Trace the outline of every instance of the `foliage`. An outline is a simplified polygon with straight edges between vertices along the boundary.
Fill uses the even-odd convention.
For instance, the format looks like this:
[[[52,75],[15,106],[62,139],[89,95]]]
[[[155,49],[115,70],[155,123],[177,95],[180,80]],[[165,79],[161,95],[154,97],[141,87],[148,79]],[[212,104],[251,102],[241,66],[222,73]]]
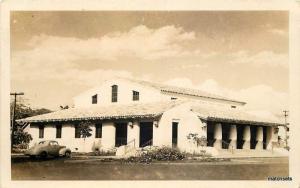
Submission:
[[[52,112],[51,110],[44,108],[33,109],[30,107],[22,103],[18,103],[16,104],[15,115],[15,120],[29,117],[43,114]],[[14,103],[13,102],[10,104],[11,112],[11,119],[13,115],[13,113]]]
[[[207,142],[207,138],[204,136],[200,136],[202,137],[198,136],[198,134],[196,133],[190,133],[187,137],[187,139],[192,140],[197,144],[197,148],[200,144],[201,147],[206,146]]]
[[[27,148],[29,143],[32,139],[31,135],[23,130],[21,127],[23,125],[19,125],[17,123],[14,127],[13,134],[13,139],[14,147],[20,149],[25,149]],[[43,114],[51,112],[51,110],[43,108],[36,109],[32,109],[32,108],[22,103],[16,103],[15,116],[15,120]],[[10,112],[11,118],[12,119],[13,119],[14,107],[14,103],[13,101],[10,105],[11,113]],[[11,127],[12,129],[12,124]]]
[[[154,150],[149,150],[145,152],[142,152],[140,156],[138,157],[129,157],[129,158],[124,161],[126,162],[134,162],[145,163],[149,163],[153,161],[171,161],[182,160],[186,157],[185,153],[180,152],[178,149],[171,148],[167,147],[161,147],[163,148],[152,149]]]
[[[97,150],[94,152],[90,154],[93,156],[115,156],[116,154],[116,150],[111,150],[105,151],[101,150]]]
[[[17,129],[14,134],[14,144],[18,145],[22,144],[23,145],[28,145],[31,140],[32,140],[32,136],[29,133],[25,132],[24,131],[22,128],[17,128]]]
[[[86,138],[91,136],[92,135],[91,132],[92,130],[90,126],[91,124],[91,122],[87,121],[83,121],[85,122],[80,122],[78,125],[79,133],[81,137],[85,139]]]

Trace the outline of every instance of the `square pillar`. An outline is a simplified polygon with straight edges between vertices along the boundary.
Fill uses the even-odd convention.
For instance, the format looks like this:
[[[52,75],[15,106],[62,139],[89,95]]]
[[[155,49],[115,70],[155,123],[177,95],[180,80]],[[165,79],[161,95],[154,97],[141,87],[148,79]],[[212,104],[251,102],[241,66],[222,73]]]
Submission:
[[[244,140],[243,149],[250,149],[250,140],[251,136],[250,125],[249,127],[248,125],[244,127],[243,138]]]
[[[133,146],[138,147],[139,147],[139,141],[140,133],[140,129],[139,122],[137,121],[130,121],[132,122],[128,122],[127,132],[128,131],[127,139],[128,137],[127,141],[128,143],[131,142],[130,145],[130,146],[135,147]]]
[[[214,145],[215,148],[218,149],[222,149],[222,125],[220,123],[216,123],[218,124],[215,124],[214,137],[216,139]]]
[[[230,125],[229,134],[229,139],[231,140],[230,144],[230,148],[229,149],[233,148],[236,149],[237,147],[237,132],[236,125]]]
[[[278,137],[278,133],[276,132],[275,127],[271,126],[268,126],[267,128],[267,132],[266,136],[267,135],[266,139],[267,149],[272,149],[273,146],[271,145],[275,142],[277,142]]]
[[[255,149],[259,150],[263,150],[263,127],[259,126],[258,128],[257,126],[257,137],[256,135],[257,143]]]
[[[115,136],[116,136],[115,134],[116,130],[115,126],[113,122],[103,122],[102,127],[102,148],[100,148],[105,150],[110,149],[115,147]]]

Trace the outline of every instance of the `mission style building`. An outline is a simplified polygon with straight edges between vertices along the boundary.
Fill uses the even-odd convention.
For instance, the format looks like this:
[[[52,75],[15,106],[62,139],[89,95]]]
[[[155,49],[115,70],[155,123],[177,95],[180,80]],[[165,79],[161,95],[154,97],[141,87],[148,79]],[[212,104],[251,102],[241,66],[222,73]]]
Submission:
[[[75,107],[19,120],[17,122],[27,124],[27,130],[33,136],[30,147],[42,140],[57,140],[60,144],[65,145],[73,151],[88,152],[99,150],[108,151],[114,149],[123,149],[121,153],[125,155],[128,148],[142,148],[148,146],[162,146],[175,147],[182,151],[189,152],[199,152],[199,148],[187,135],[195,134],[206,139],[205,148],[216,150],[269,150],[277,143],[278,135],[278,127],[284,124],[265,118],[261,118],[248,113],[243,109],[246,103],[205,92],[198,90],[176,87],[144,81],[121,78],[111,80],[107,80],[101,85],[78,95],[73,98]],[[92,136],[85,138],[81,138],[78,127],[80,123],[85,121],[90,122]]]

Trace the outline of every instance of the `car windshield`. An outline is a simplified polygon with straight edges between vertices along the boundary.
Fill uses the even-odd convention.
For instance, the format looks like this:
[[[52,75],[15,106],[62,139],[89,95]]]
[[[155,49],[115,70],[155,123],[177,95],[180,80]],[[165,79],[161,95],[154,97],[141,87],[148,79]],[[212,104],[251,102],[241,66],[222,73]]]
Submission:
[[[58,145],[58,143],[54,141],[49,143],[51,144],[49,145],[55,146],[53,145]]]
[[[39,145],[41,145],[45,143],[45,141],[41,141],[40,143],[39,141]]]

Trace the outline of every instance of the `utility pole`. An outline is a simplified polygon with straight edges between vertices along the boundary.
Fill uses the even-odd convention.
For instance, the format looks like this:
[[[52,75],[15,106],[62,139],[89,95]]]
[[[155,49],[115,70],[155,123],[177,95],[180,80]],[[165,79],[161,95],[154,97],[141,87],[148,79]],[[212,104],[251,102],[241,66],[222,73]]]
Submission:
[[[17,96],[24,95],[24,93],[22,92],[19,93],[15,92],[14,93],[10,93],[11,96],[14,96],[14,98],[13,112],[12,123],[11,121],[12,125],[11,129],[12,127],[11,134],[11,149],[13,149],[14,139],[15,123],[16,106],[17,100]]]
[[[284,111],[285,125],[285,143],[287,148],[288,144],[288,134],[287,136],[288,129],[288,125],[287,121],[288,113],[290,111],[284,110],[283,113]]]

